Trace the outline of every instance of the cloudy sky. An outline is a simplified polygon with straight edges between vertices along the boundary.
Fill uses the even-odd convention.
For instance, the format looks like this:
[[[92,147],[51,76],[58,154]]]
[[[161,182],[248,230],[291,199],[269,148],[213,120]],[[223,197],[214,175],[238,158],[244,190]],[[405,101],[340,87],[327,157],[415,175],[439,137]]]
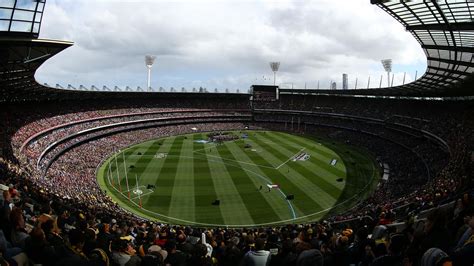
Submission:
[[[327,88],[331,80],[337,81],[340,89],[343,72],[349,74],[349,87],[353,88],[358,77],[358,88],[367,86],[368,77],[371,76],[371,87],[378,87],[383,69],[379,60],[392,57],[394,63],[395,84],[401,83],[406,70],[406,81],[412,81],[417,70],[419,78],[426,68],[426,59],[421,48],[408,32],[387,14],[366,0],[151,0],[47,0],[40,38],[74,41],[74,45],[45,63],[37,73],[36,78],[42,83],[80,86],[137,87],[146,88],[146,69],[143,58],[147,54],[156,55],[156,61],[152,71],[152,88],[177,88],[177,90],[204,87],[213,92],[214,88],[245,91],[253,84],[273,84],[273,75],[269,66],[269,61],[280,61],[281,65],[277,77],[277,83],[287,87],[304,88],[316,88],[319,80],[320,88]]]

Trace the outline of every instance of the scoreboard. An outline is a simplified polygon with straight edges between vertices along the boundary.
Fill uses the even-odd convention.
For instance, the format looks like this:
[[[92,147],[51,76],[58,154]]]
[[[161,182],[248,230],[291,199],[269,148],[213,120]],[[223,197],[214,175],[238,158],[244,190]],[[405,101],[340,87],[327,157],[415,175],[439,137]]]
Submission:
[[[274,101],[278,100],[278,86],[268,85],[252,85],[251,88],[252,95],[253,97],[253,101]]]

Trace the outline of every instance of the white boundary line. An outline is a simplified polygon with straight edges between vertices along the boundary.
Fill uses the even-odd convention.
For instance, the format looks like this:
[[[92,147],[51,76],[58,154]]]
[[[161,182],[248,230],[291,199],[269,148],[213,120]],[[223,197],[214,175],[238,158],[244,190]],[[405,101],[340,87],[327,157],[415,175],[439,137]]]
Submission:
[[[140,190],[141,189],[143,188],[142,192],[143,191],[145,190],[145,189],[149,191],[143,193],[139,196],[137,196],[130,198],[130,200],[137,199],[140,197],[142,197],[153,193],[155,191],[151,189],[147,189],[146,186],[142,185],[139,185]],[[133,194],[134,188],[131,189],[123,191],[123,193],[125,193],[132,192]]]
[[[142,207],[138,209],[151,214],[160,217],[164,217],[165,219],[183,222],[189,224],[201,225],[218,226],[218,224],[209,224],[186,220],[172,217],[154,212],[146,209]],[[285,221],[290,221],[298,219],[296,216],[295,210],[290,201],[286,199],[286,195],[279,187],[278,190],[280,192],[287,203],[293,217],[292,219],[282,220]],[[240,227],[238,226],[246,227],[262,225],[269,224],[278,224],[282,221],[277,221],[275,222],[266,223],[255,225],[221,225],[219,226]],[[262,179],[268,183],[273,183],[272,181],[267,179],[261,175],[257,173],[247,169],[241,168],[243,170],[252,173],[258,177]],[[208,159],[209,161],[221,163],[232,166],[237,167],[241,167],[236,165],[211,159]],[[186,156],[170,155],[170,156],[182,158],[193,158],[202,159],[202,158],[190,156]],[[120,194],[127,199],[129,198],[122,192],[120,192],[116,187],[112,186],[113,189]],[[126,201],[130,203],[139,207],[137,203],[131,200]],[[139,197],[135,197],[131,199],[136,199]],[[151,194],[150,192],[145,195]],[[110,179],[109,183],[110,185]]]
[[[152,214],[159,217],[165,217],[166,219],[183,222],[187,224],[196,225],[208,226],[217,227],[255,227],[272,225],[279,224],[284,224],[290,222],[295,222],[295,220],[299,220],[322,213],[327,212],[334,208],[338,207],[353,199],[363,193],[372,182],[374,178],[373,175],[371,181],[367,183],[365,187],[352,197],[338,204],[317,212],[299,217],[295,219],[289,219],[266,223],[254,224],[247,225],[245,224],[236,225],[222,224],[212,224],[195,222],[176,218],[171,217],[154,212],[143,208],[139,208],[139,210],[142,210],[147,213]],[[136,202],[131,201],[129,202],[135,205],[135,206],[140,207]],[[126,197],[114,187],[113,187],[117,192],[121,194]],[[171,223],[168,221],[161,221],[167,223]]]
[[[276,167],[267,166],[251,163],[236,160],[228,159],[227,158],[213,155],[209,155],[204,153],[198,152],[206,149],[209,148],[217,147],[219,145],[215,144],[211,147],[207,147],[202,149],[199,149],[192,152],[198,154],[205,156],[206,157],[210,157],[219,158],[223,160],[238,162],[240,164],[244,164],[249,165],[266,168],[269,169],[275,169],[277,170],[282,166],[292,159],[298,154],[305,150],[307,148],[303,148],[292,156],[286,161]],[[270,141],[262,141],[263,143],[272,144],[277,144],[277,143]],[[286,145],[290,147],[302,147],[300,146],[296,146],[285,144]],[[236,140],[231,141],[235,143]]]
[[[273,182],[265,177],[253,171],[243,168],[239,165],[235,165],[224,162],[219,161],[210,159],[209,161],[220,163],[223,163],[224,165],[228,165],[241,168],[243,170],[251,173],[262,179],[269,184],[273,184]],[[286,197],[288,196],[280,189],[282,188],[278,188],[278,191],[282,194],[284,199],[286,200],[288,204],[294,220],[295,218],[296,220],[296,214],[294,208],[289,200]]]
[[[291,160],[297,155],[306,149],[307,148],[302,148],[302,149],[289,158],[289,159],[281,164],[274,169],[277,169],[277,171],[280,167],[284,165]]]
[[[206,143],[203,145],[208,144],[212,146],[208,147],[207,147],[199,149],[193,151],[193,153],[197,153],[199,151],[206,150],[204,149],[212,148],[217,146],[218,145],[212,142],[209,143]]]
[[[133,210],[135,214],[139,215],[140,211],[159,217],[163,217],[169,220],[182,222],[187,224],[196,225],[218,227],[255,227],[272,225],[279,224],[284,224],[289,222],[293,222],[323,213],[340,206],[346,204],[346,202],[350,201],[357,197],[364,192],[366,192],[367,187],[373,182],[374,176],[373,174],[371,179],[365,186],[365,187],[351,197],[338,204],[332,206],[323,210],[310,214],[291,219],[282,220],[273,222],[247,225],[245,224],[235,225],[223,224],[219,224],[201,223],[194,221],[190,221],[182,219],[172,217],[157,213],[143,208],[139,208],[137,214],[137,210]],[[113,189],[127,199],[129,198],[121,192],[117,190],[118,189],[112,186]],[[138,207],[140,206],[136,202],[132,201],[127,201]],[[245,171],[253,172],[252,171],[242,168]],[[373,172],[375,169],[374,165],[372,165]],[[171,223],[168,221],[162,221],[160,222]],[[190,158],[195,158],[190,156],[186,156]],[[288,202],[292,209],[291,203]],[[284,196],[284,194],[280,189],[280,191]],[[109,181],[109,185],[111,185],[110,180]],[[170,156],[176,156],[175,154]],[[261,176],[255,173],[259,177]],[[237,167],[237,166],[230,164],[231,165]],[[306,222],[305,220],[301,222]],[[225,162],[221,162],[225,164]],[[196,158],[200,159],[199,157]]]
[[[140,199],[138,198],[143,197],[153,193],[154,192],[153,190],[149,190],[148,192],[141,194],[139,195],[141,196],[132,197],[131,200]]]

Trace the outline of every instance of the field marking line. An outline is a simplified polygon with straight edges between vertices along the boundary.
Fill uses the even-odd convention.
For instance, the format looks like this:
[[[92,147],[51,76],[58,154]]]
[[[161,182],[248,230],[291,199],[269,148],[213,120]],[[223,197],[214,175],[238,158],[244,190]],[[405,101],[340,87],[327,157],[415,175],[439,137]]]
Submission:
[[[177,221],[184,222],[188,224],[208,226],[212,226],[237,227],[252,227],[265,226],[277,224],[284,224],[290,222],[300,221],[306,218],[330,211],[332,209],[343,205],[347,202],[357,197],[366,191],[367,187],[372,183],[375,177],[374,174],[375,167],[372,163],[372,176],[370,181],[365,184],[364,188],[363,188],[349,198],[341,202],[330,207],[311,214],[301,216],[296,218],[283,220],[272,222],[256,224],[251,224],[247,225],[243,224],[237,225],[222,224],[218,224],[202,223],[194,221],[190,221],[173,217],[168,216],[154,212],[144,208],[140,208],[137,210],[132,211],[127,208],[121,207],[126,211],[130,212],[135,215],[141,216],[139,212],[151,214],[158,217],[153,217],[155,220],[159,217],[164,217],[167,219]],[[116,187],[112,186],[110,178],[106,178],[106,180],[112,188],[114,190],[119,194],[121,194],[124,198],[129,199],[124,193],[119,191]],[[244,168],[242,170],[251,172],[265,180],[265,178],[254,172]],[[138,208],[139,206],[136,202],[132,201],[127,201]],[[158,220],[159,222],[170,223],[169,221],[162,221]],[[190,156],[180,156],[182,157],[195,158]],[[288,203],[291,207],[291,204],[288,200]],[[117,199],[124,202],[118,198]],[[132,208],[132,206],[128,206]]]
[[[206,226],[225,227],[252,227],[265,226],[277,224],[284,224],[289,222],[293,222],[296,220],[301,220],[305,218],[317,215],[321,213],[327,212],[336,207],[341,206],[347,202],[362,194],[368,186],[370,182],[368,182],[364,188],[350,198],[345,200],[344,201],[323,210],[310,214],[291,219],[289,219],[272,222],[256,224],[251,224],[247,225],[243,224],[238,225],[202,223],[194,221],[190,221],[173,217],[168,216],[154,212],[144,208],[140,208],[137,210],[154,215],[158,217],[164,217],[167,219],[182,222],[189,224]],[[116,192],[120,194],[124,197],[127,198],[123,193],[118,191],[115,187],[112,187]],[[133,201],[128,201],[137,207],[140,207],[137,203]],[[159,222],[170,223],[169,221],[161,221]],[[139,213],[131,212],[136,215],[140,215]],[[374,177],[372,176],[371,183]]]
[[[197,153],[199,151],[206,150],[204,149],[212,148],[217,146],[217,144],[213,143],[208,143],[213,146],[203,148],[201,149],[193,150],[193,153]]]
[[[281,188],[277,188],[277,189],[283,196],[283,197],[286,201],[291,211],[291,213],[293,217],[293,219],[297,219],[295,211],[290,201],[290,200],[287,199],[287,195],[283,192]],[[251,170],[242,168],[244,171],[252,173],[269,184],[273,184],[273,181]],[[216,163],[217,161],[218,160],[214,160]],[[221,162],[225,164],[227,163],[223,162]],[[212,161],[213,161],[213,160],[209,160]]]
[[[253,163],[244,162],[236,160],[226,158],[218,156],[205,154],[203,153],[196,152],[196,154],[198,154],[202,155],[206,157],[210,157],[219,158],[223,160],[231,161],[236,162],[240,164],[244,164],[249,165],[260,167],[271,169],[276,169],[273,167],[267,166],[255,164]]]
[[[140,196],[133,197],[129,200],[133,200],[141,198],[143,199],[143,197],[153,193],[154,192],[153,190],[149,190],[149,191],[142,194],[140,194]]]
[[[132,191],[136,190],[136,186],[128,190],[123,190],[123,193],[134,192]],[[142,187],[144,191],[146,188],[146,186],[144,185],[139,185],[139,187],[137,188],[142,189]],[[149,188],[148,190],[150,190]]]
[[[218,226],[231,227],[252,227],[265,226],[277,224],[284,224],[289,222],[293,222],[296,220],[301,220],[305,218],[317,215],[321,213],[327,212],[336,207],[340,206],[362,194],[373,180],[374,176],[372,176],[371,182],[368,182],[364,188],[350,198],[345,200],[344,201],[330,207],[311,214],[306,215],[291,219],[282,220],[273,222],[254,224],[245,225],[245,224],[236,225],[232,225],[203,223],[176,218],[165,215],[143,208],[139,208],[138,210],[147,213],[152,214],[158,217],[165,217],[165,219],[173,220],[175,221],[184,222],[188,224],[208,226],[213,226],[220,227]],[[125,197],[127,197],[123,193],[119,192],[115,187],[112,187],[114,190]],[[132,204],[138,207],[140,206],[137,203],[133,201],[128,201]],[[161,221],[160,222],[170,223],[171,222]],[[242,169],[246,171],[248,169]],[[135,213],[133,214],[140,215]]]
[[[204,144],[209,144],[213,146],[209,147],[206,147],[201,149],[193,150],[193,153],[198,153],[198,151],[201,151],[206,149],[209,148],[217,147],[219,144],[215,142],[209,142]],[[234,139],[236,140],[231,140],[225,142],[235,142],[241,140],[239,139]]]
[[[240,168],[244,171],[249,172],[255,175],[269,184],[273,184],[273,181],[251,170],[243,168],[239,165],[230,164],[223,161],[220,161],[213,159],[210,158],[209,161],[214,162],[222,163],[222,164]],[[284,200],[286,200],[294,220],[297,219],[296,214],[296,213],[293,206],[290,201],[290,200],[287,199],[287,195],[283,192],[281,188],[276,189],[283,195]],[[176,156],[178,157],[189,158],[193,158],[195,157],[182,155],[183,156]],[[223,159],[220,157],[219,157],[219,158]],[[275,168],[270,168],[273,169]]]
[[[289,159],[281,164],[275,168],[273,168],[278,170],[281,166],[283,166],[284,165],[291,160],[297,155],[306,149],[307,148],[302,148],[302,149],[289,158]]]

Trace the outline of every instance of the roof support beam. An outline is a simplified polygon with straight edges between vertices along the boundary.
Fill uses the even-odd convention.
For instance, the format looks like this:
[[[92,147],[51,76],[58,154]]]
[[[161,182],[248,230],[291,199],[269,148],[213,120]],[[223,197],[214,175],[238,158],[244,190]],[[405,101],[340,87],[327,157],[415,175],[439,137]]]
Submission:
[[[470,47],[454,46],[448,46],[430,45],[422,45],[422,48],[425,49],[444,50],[451,51],[474,53],[474,47]]]
[[[421,30],[429,30],[450,31],[465,31],[474,30],[474,22],[460,22],[458,23],[453,23],[445,24],[447,23],[439,24],[430,24],[414,25],[410,25],[406,26],[406,30],[410,31]]]
[[[471,67],[473,67],[474,64],[470,62],[462,61],[453,60],[449,59],[445,59],[432,57],[427,57],[427,60],[430,61],[434,61],[446,63],[456,65]]]
[[[437,67],[429,66],[428,65],[428,69],[427,73],[428,72],[430,68],[431,69],[435,71],[439,71],[441,72],[443,71],[448,72],[452,74],[456,74],[464,76],[469,75],[470,73],[457,70],[447,69]]]
[[[446,79],[458,80],[462,80],[462,79],[458,77],[454,77],[446,75],[436,73],[428,72],[424,74],[426,75],[430,75],[435,76],[441,78],[441,80]]]

